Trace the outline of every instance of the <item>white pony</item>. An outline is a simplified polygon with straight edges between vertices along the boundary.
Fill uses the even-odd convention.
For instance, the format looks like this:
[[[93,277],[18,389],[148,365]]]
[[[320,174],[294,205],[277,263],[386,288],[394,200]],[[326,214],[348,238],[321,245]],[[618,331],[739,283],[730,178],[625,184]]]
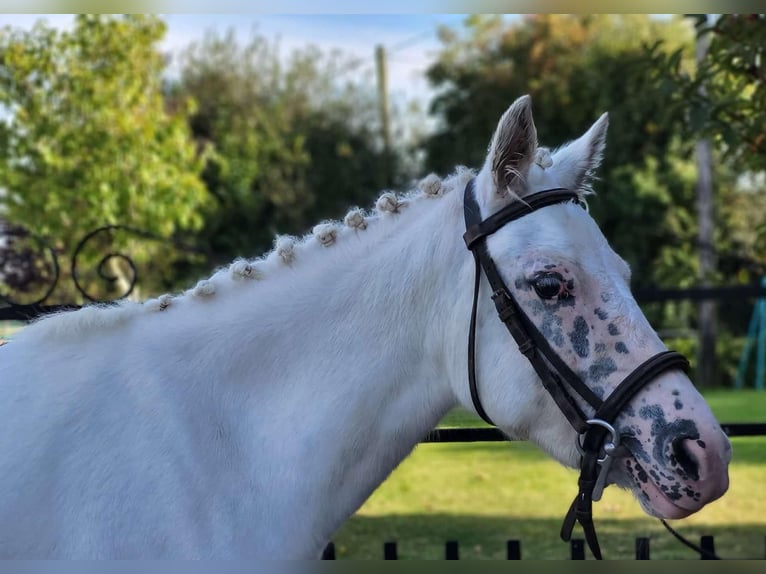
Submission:
[[[353,209],[341,223],[324,223],[304,239],[278,238],[274,251],[259,260],[239,260],[184,294],[105,308],[97,306],[49,317],[26,327],[0,354],[0,558],[317,558],[335,531],[440,420],[454,406],[473,408],[467,381],[466,345],[473,284],[473,260],[463,241],[463,189],[475,175],[475,195],[484,217],[538,190],[560,186],[586,193],[603,152],[607,122],[605,114],[581,138],[552,153],[537,147],[529,97],[518,99],[500,120],[484,166],[476,173],[462,168],[445,180],[430,175],[409,195],[382,194],[373,213]],[[547,207],[508,224],[487,240],[490,253],[524,309],[563,360],[603,397],[643,360],[665,348],[630,295],[628,266],[613,252],[587,212],[572,202]],[[688,377],[677,371],[663,373],[640,391],[615,422],[631,454],[612,467],[608,481],[632,489],[649,515],[680,519],[726,492],[730,444]],[[508,436],[531,441],[565,466],[579,465],[575,433],[497,318],[485,284],[479,300],[477,362],[479,390],[487,414]],[[534,283],[541,273],[562,278],[557,293]]]

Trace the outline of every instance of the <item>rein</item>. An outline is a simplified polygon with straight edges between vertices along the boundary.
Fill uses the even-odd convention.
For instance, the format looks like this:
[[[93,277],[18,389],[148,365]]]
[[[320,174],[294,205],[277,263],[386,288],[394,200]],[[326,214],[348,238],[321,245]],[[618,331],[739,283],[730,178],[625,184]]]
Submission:
[[[602,400],[587,385],[558,355],[520,307],[505,283],[488,251],[486,239],[507,224],[544,207],[569,202],[579,202],[579,194],[566,188],[554,188],[535,193],[521,201],[510,204],[483,220],[474,193],[475,180],[471,179],[464,190],[464,213],[466,229],[463,238],[475,261],[474,290],[468,340],[468,375],[471,398],[478,415],[490,425],[495,426],[483,407],[479,396],[476,373],[476,328],[479,290],[482,269],[492,291],[491,296],[500,319],[506,326],[521,352],[531,364],[546,390],[578,434],[578,447],[582,455],[578,482],[579,490],[565,517],[560,538],[569,542],[576,521],[582,526],[588,546],[596,559],[603,559],[592,517],[592,502],[600,499],[612,461],[617,457],[626,456],[627,450],[620,445],[620,434],[613,428],[614,421],[637,392],[662,373],[675,369],[688,370],[689,364],[684,356],[674,351],[663,351],[643,362],[622,381],[606,399]],[[573,392],[593,408],[594,416],[587,417],[571,392]]]

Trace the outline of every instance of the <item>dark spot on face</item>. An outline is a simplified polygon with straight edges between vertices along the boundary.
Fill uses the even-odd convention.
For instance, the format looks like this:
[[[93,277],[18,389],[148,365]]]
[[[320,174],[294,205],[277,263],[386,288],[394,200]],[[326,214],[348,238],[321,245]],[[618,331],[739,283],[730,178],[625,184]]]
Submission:
[[[666,494],[667,498],[674,501],[679,499],[682,498],[682,494],[679,491],[679,487],[680,487],[678,483],[675,483],[671,488]]]
[[[677,390],[673,390],[671,394],[674,396],[679,396],[680,392],[676,389]]]
[[[602,357],[597,360],[589,367],[588,374],[590,380],[597,382],[602,380],[616,371],[617,367],[614,361],[608,357]]]
[[[629,352],[624,342],[617,342],[615,345],[615,350],[619,353],[624,354],[628,354]]]
[[[606,292],[602,292],[600,295],[602,302],[607,303],[611,300],[611,299],[610,295]]]
[[[528,302],[528,307],[532,314],[532,315],[536,316],[546,312],[547,310],[545,305],[539,300],[535,299]]]
[[[676,410],[680,410],[683,406],[682,402],[678,399],[677,398],[674,402],[674,407]]]
[[[605,388],[599,385],[594,385],[591,390],[598,396],[598,397],[603,399],[605,395]]]
[[[706,443],[702,440],[698,439],[696,442],[698,446],[699,446],[704,449],[706,448]]]
[[[561,329],[562,322],[561,318],[554,314],[550,313],[544,316],[541,328],[541,332],[546,339],[556,346],[559,347],[563,346],[564,342],[564,336],[562,328]]]
[[[595,352],[598,353],[603,353],[606,349],[606,345],[603,343],[596,343],[594,347]]]
[[[655,461],[675,460],[673,451],[665,451],[672,448],[672,443],[685,439],[696,440],[700,438],[699,432],[694,422],[688,419],[681,419],[671,422],[667,422],[662,408],[658,405],[640,407],[639,416],[645,420],[652,420],[651,436],[654,440],[653,454]]]
[[[594,312],[598,317],[601,321],[608,319],[608,313],[600,308],[596,308]]]
[[[671,482],[675,479],[674,478],[672,475],[664,473],[665,472],[660,471],[660,476],[664,479]],[[657,468],[656,465],[655,468]]]
[[[664,423],[664,412],[662,408],[658,405],[652,405],[650,406],[644,406],[639,409],[639,415],[642,419],[647,420],[652,419],[656,420],[661,418]]]
[[[556,300],[543,301],[536,299],[532,299],[524,303],[525,309],[535,317],[542,316],[539,328],[544,337],[554,345],[561,348],[564,344],[565,339],[562,327],[563,321],[557,313],[562,307],[571,307],[575,305],[575,297],[571,295],[567,296],[562,295]]]
[[[588,338],[589,328],[585,320],[582,316],[577,316],[574,321],[574,329],[568,335],[574,350],[579,357],[584,358],[588,356],[590,352],[590,346]]]
[[[570,292],[574,290],[574,282],[572,279],[568,279],[566,283],[566,289]]]
[[[608,331],[610,335],[615,336],[616,336],[620,334],[619,330],[616,325],[612,324],[614,323],[609,323],[608,326]]]
[[[573,307],[575,303],[575,297],[570,294],[564,294],[559,297],[557,304],[557,309],[563,307]]]
[[[546,264],[544,267],[544,269],[549,270],[554,268],[557,266],[554,264]]]

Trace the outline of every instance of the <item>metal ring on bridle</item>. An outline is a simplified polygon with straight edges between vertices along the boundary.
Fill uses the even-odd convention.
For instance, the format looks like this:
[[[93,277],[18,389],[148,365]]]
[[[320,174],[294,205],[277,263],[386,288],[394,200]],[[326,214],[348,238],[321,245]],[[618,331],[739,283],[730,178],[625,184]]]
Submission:
[[[597,459],[598,463],[604,463],[608,458],[616,453],[620,444],[620,438],[614,427],[610,424],[600,419],[588,419],[585,423],[595,426],[600,426],[606,430],[611,435],[610,439],[605,441],[602,447],[605,457]],[[583,435],[577,435],[576,444],[578,451],[582,456],[585,452],[582,443]]]

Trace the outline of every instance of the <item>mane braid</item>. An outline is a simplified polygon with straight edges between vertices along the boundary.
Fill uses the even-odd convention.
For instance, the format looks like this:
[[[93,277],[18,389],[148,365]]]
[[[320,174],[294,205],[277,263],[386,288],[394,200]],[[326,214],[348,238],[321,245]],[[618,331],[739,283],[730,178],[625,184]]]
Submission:
[[[371,231],[383,220],[397,217],[413,202],[428,201],[442,197],[452,190],[461,188],[475,175],[473,171],[459,166],[448,178],[442,179],[432,173],[418,182],[414,189],[402,194],[387,191],[381,194],[375,202],[373,211],[366,211],[357,207],[350,209],[342,221],[325,221],[314,226],[311,232],[299,238],[287,235],[276,235],[272,250],[255,259],[236,258],[229,266],[219,268],[208,278],[198,281],[194,287],[178,294],[163,294],[142,302],[122,301],[115,305],[91,304],[76,312],[66,311],[38,319],[26,328],[48,337],[71,337],[73,333],[116,327],[132,318],[145,313],[169,313],[182,312],[178,305],[180,301],[195,300],[203,303],[225,295],[225,291],[233,286],[253,286],[278,274],[283,268],[294,268],[299,264],[302,254],[314,245],[329,249],[341,242],[350,234],[365,234]]]

